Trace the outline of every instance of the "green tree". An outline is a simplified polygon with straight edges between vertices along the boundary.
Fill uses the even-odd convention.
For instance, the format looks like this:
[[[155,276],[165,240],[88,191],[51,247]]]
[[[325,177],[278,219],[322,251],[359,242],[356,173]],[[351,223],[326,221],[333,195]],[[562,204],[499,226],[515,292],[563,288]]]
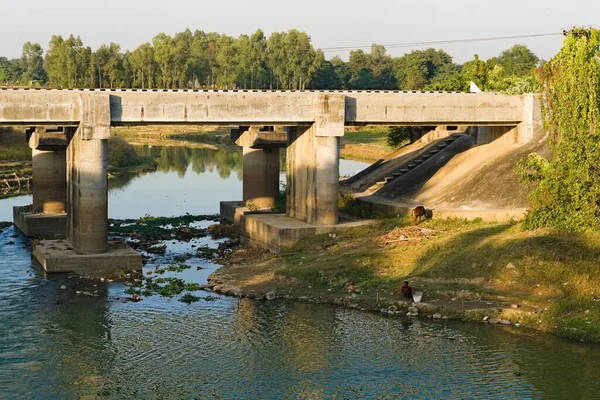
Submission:
[[[433,82],[439,71],[443,70],[445,66],[452,63],[452,57],[442,50],[438,50],[431,48],[424,50],[415,50],[401,57],[394,59],[393,64],[394,72],[400,89],[407,90],[421,90]]]
[[[23,46],[21,59],[20,60],[21,70],[22,68],[21,82],[26,85],[31,85],[34,81],[40,84],[44,84],[46,79],[46,74],[44,68],[43,48],[37,43],[26,42]]]
[[[525,219],[525,225],[530,228],[549,226],[569,230],[600,229],[600,145],[600,63],[600,32],[596,29],[574,29],[568,33],[560,52],[540,70],[540,76],[543,86],[542,98],[545,123],[550,136],[549,144],[553,154],[548,164],[536,170],[541,177],[531,196],[531,207]]]
[[[159,33],[153,40],[154,55],[156,64],[157,64],[159,73],[155,82],[162,88],[167,89],[172,87],[173,83],[174,57],[175,59],[174,42],[172,37],[163,33]]]
[[[187,78],[188,76],[188,68],[190,68],[191,62],[191,48],[193,40],[193,35],[188,28],[184,31],[176,34],[173,40],[173,62],[172,77],[173,87],[178,88],[184,88],[188,86]]]
[[[499,57],[488,60],[493,65],[497,64],[501,66],[507,76],[512,76],[523,77],[532,74],[533,69],[536,67],[540,60],[526,45],[516,45],[502,52]]]
[[[322,64],[320,69],[317,72],[311,83],[311,88],[320,89],[342,89],[343,87],[339,78],[337,74],[334,66],[331,61],[325,60]]]
[[[217,68],[216,84],[220,87],[227,89],[235,88],[235,85],[238,77],[237,75],[238,71],[237,67],[237,50],[234,38],[226,35],[221,35],[216,44],[216,56],[215,60],[218,67]]]
[[[340,57],[336,56],[330,60],[338,80],[340,84],[339,89],[350,89],[350,81],[352,77],[352,73],[349,68],[347,63],[345,63]]]
[[[144,43],[132,52],[130,61],[134,77],[134,87],[149,88],[153,87],[155,80],[155,62],[154,49],[150,43]]]
[[[487,63],[479,58],[479,57],[476,53],[473,60],[463,64],[463,73],[465,78],[467,82],[474,82],[477,86],[483,90],[487,87],[488,79],[489,67]]]

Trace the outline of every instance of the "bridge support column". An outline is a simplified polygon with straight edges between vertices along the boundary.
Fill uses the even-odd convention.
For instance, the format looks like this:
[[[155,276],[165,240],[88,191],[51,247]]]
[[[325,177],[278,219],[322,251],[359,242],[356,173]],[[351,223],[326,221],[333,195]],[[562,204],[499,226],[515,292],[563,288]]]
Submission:
[[[28,130],[29,144],[32,149],[32,191],[33,203],[31,207],[14,207],[13,212],[14,223],[25,235],[39,237],[64,236],[66,229],[66,137],[62,129],[47,133],[46,129],[42,127],[34,130]]]
[[[245,214],[240,219],[242,243],[268,249],[277,254],[283,249],[291,246],[302,238],[370,223],[366,221],[339,223],[338,209],[340,141],[344,133],[345,97],[320,93],[314,102],[314,123],[310,126],[294,126],[287,131],[287,188],[286,192],[287,208],[286,214]]]
[[[295,127],[288,133],[287,164],[287,215],[313,225],[336,225],[338,221],[339,168],[340,140],[344,133],[345,109],[345,96],[318,94],[314,106],[315,123],[309,127]]]
[[[108,144],[106,139],[95,139],[85,140],[81,138],[81,127],[72,138],[67,150],[67,180],[68,186],[67,209],[67,240],[75,249],[85,254],[104,253],[108,248],[108,195],[107,174]]]
[[[32,181],[33,213],[54,214],[58,214],[65,213],[66,209],[66,149],[62,149],[53,151],[46,151],[34,149],[32,151],[33,160],[32,163]]]
[[[280,152],[279,148],[253,149],[249,147],[243,147],[243,201],[246,207],[256,207],[260,209],[268,209],[274,207],[276,201],[279,195],[279,175],[280,171],[279,164]]]
[[[280,148],[287,146],[287,131],[281,126],[256,127],[242,126],[231,130],[231,137],[234,142],[243,149],[243,201],[220,201],[220,214],[222,219],[232,223],[239,223],[245,213],[255,211],[259,209],[268,212],[274,207],[279,195],[280,159]]]
[[[76,131],[70,130],[66,136],[70,141],[66,150],[67,190],[66,204],[67,212],[67,241],[44,240],[35,244],[32,251],[33,255],[47,272],[72,272],[90,277],[106,277],[117,271],[142,270],[142,256],[120,241],[108,242],[108,192],[107,177],[108,155],[108,127],[82,123]]]
[[[339,164],[340,137],[332,136],[316,136],[316,126],[311,127],[295,127],[289,134],[289,145],[287,151],[287,215],[310,224],[319,225],[335,225],[338,221]]]

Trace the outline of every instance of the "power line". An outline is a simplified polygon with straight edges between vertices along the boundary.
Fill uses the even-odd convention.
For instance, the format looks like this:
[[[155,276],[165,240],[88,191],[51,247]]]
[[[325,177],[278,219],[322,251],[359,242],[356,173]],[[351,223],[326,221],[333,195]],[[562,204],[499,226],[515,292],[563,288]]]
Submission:
[[[496,37],[473,38],[467,39],[459,39],[435,41],[411,42],[403,43],[385,44],[383,45],[386,49],[395,48],[426,46],[445,44],[466,43],[491,41],[517,39],[530,38],[563,35],[563,32],[554,32],[552,33],[547,33],[524,35],[520,35]],[[349,50],[360,49],[370,49],[372,45],[365,45],[363,46],[344,46],[321,48],[325,52],[329,52]]]

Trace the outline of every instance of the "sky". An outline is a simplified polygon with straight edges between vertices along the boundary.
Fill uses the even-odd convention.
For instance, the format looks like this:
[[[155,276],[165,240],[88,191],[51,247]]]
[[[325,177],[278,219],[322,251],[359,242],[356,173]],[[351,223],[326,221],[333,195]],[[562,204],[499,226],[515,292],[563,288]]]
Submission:
[[[85,44],[94,50],[104,43],[117,42],[126,50],[132,50],[161,32],[173,34],[186,28],[217,32],[235,36],[261,29],[267,34],[294,28],[308,32],[316,48],[348,46],[368,46],[373,43],[388,44],[554,33],[575,26],[600,26],[600,0],[389,0],[299,0],[291,2],[284,0],[29,0],[23,2],[11,1],[2,5],[2,39],[0,43],[0,56],[19,58],[25,41],[39,42],[45,50],[52,34],[79,35]],[[519,43],[525,44],[541,58],[550,59],[560,48],[562,36],[557,35],[547,37],[398,48],[389,48],[390,55],[398,56],[413,49],[432,47],[444,49],[459,63],[472,59],[475,53],[484,59],[498,55],[501,51]],[[326,51],[327,59],[337,55],[347,60],[348,51]]]

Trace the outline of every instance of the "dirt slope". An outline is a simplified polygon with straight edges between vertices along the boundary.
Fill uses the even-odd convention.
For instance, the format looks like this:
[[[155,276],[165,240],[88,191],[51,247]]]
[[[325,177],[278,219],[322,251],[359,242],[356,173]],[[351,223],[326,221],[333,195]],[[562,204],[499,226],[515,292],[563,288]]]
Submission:
[[[498,140],[484,145],[476,145],[474,138],[466,135],[421,165],[378,190],[373,194],[399,202],[413,204],[422,204],[428,207],[453,208],[469,210],[498,209],[526,207],[529,189],[520,183],[514,171],[515,162],[530,153],[536,152],[544,156],[549,156],[545,134],[538,132],[533,141],[527,144],[509,144]],[[352,186],[357,190],[364,190],[366,183],[373,183],[389,173],[393,166],[402,164],[411,159],[417,158],[425,149],[421,145],[416,148],[409,148],[365,176]]]

